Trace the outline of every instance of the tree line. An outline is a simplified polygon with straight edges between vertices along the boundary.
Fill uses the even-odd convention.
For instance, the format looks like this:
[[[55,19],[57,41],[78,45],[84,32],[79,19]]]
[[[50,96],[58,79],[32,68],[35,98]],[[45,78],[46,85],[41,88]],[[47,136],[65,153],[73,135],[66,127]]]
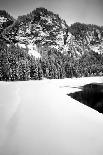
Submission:
[[[1,44],[0,42],[0,80],[3,81],[16,81],[21,80],[19,81],[28,80],[40,80],[44,78],[52,79],[56,79],[69,78],[76,77],[95,76],[102,76],[103,74],[103,55],[101,54],[96,53],[93,51],[88,52],[83,54],[82,57],[78,58],[70,57],[70,55],[65,55],[61,53],[54,49],[52,49],[46,52],[45,55],[38,59],[35,59],[35,57],[29,55],[27,50],[22,49],[18,46],[16,46],[13,44],[8,47],[5,43]]]

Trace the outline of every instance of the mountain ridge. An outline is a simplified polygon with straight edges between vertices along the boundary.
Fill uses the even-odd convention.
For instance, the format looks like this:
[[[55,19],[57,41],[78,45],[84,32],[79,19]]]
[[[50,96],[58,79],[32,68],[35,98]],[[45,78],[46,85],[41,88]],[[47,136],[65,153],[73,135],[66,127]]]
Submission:
[[[4,27],[3,35],[5,39],[6,37],[8,41],[12,42],[17,45],[18,45],[23,48],[28,48],[29,54],[36,56],[35,55],[34,53],[37,53],[38,57],[41,57],[40,51],[41,52],[47,48],[51,49],[53,48],[63,53],[70,53],[70,55],[72,55],[76,57],[80,56],[85,53],[83,52],[85,51],[89,51],[93,50],[96,52],[102,53],[103,51],[103,27],[95,25],[89,24],[80,23],[78,22],[73,24],[69,27],[66,23],[65,20],[61,19],[58,14],[54,14],[52,11],[48,11],[48,10],[42,7],[38,8],[37,8],[28,14],[27,15],[19,16],[16,21],[15,19],[10,25],[5,28]]]
[[[46,78],[53,79],[53,78],[57,79],[66,78],[78,77],[91,76],[103,76],[103,27],[98,26],[96,25],[79,23],[75,23],[70,26],[66,24],[65,20],[61,19],[58,15],[44,8],[38,8],[26,15],[19,16],[17,20],[13,19],[7,12],[5,17],[5,11],[1,11],[0,20],[1,25],[0,42],[0,80],[13,80],[11,81],[18,80],[34,80]]]

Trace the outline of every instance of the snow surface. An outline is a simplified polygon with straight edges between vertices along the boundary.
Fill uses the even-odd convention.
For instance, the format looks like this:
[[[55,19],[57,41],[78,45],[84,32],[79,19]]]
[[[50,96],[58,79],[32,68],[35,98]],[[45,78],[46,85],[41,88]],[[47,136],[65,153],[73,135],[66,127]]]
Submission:
[[[31,81],[19,82],[0,82],[0,155],[93,155],[103,155],[103,115],[92,109],[82,104],[77,101],[66,95],[67,93],[76,91],[79,88],[72,88],[77,87],[88,83],[95,82],[102,82],[103,78],[96,77],[94,78],[86,78],[54,80]]]
[[[40,58],[41,56],[37,49],[36,45],[34,45],[31,43],[30,42],[27,46],[23,43],[17,43],[17,45],[21,48],[25,49],[28,48],[28,54],[31,55],[32,55],[36,58]]]

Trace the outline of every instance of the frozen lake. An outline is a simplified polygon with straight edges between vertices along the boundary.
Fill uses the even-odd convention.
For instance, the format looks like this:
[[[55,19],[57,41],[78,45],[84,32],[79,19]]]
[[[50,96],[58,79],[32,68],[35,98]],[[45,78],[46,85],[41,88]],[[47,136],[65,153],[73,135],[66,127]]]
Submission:
[[[102,82],[102,77],[100,78],[90,78],[74,79],[52,80],[35,81],[19,82],[0,82],[0,155],[61,155],[103,155],[103,135],[102,137],[103,129],[103,115],[94,110],[67,96],[67,93],[75,92],[79,88],[72,88],[72,86],[76,87],[93,82]]]
[[[79,87],[79,91],[73,92],[74,93],[69,93],[68,96],[70,96],[74,99],[84,104],[85,105],[86,105],[94,109],[103,114],[103,83],[89,83],[91,84],[87,84],[81,87]]]

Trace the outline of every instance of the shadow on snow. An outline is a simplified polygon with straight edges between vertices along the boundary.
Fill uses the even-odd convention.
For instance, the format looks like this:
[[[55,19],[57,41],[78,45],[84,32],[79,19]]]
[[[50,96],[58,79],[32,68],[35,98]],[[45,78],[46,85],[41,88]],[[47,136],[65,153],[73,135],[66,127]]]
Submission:
[[[74,93],[67,94],[67,95],[72,97],[74,99],[94,109],[101,113],[103,113],[103,83],[90,83],[92,84],[88,84],[81,87],[78,87],[82,90]]]

